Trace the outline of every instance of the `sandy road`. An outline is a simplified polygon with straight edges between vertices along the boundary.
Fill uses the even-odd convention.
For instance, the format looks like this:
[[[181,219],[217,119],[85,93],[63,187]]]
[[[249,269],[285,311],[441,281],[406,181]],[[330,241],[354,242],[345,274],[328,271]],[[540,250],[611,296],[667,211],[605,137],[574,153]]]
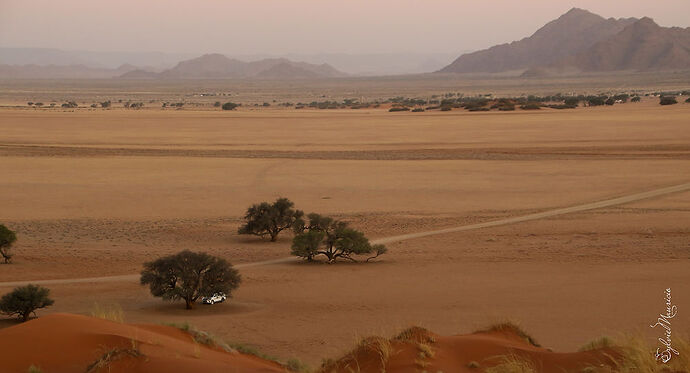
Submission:
[[[680,192],[690,191],[690,182],[672,186],[610,199],[530,214],[480,223],[444,229],[413,233],[377,239],[370,241],[375,244],[382,244],[402,241],[436,235],[505,225],[546,218],[576,212],[591,210],[643,200]],[[138,281],[140,274],[97,277],[28,281],[0,282],[0,287],[7,287],[22,286],[30,283],[38,285],[86,283],[119,282],[127,282]],[[298,261],[300,258],[290,257],[234,265],[238,269],[260,266],[293,262]]]

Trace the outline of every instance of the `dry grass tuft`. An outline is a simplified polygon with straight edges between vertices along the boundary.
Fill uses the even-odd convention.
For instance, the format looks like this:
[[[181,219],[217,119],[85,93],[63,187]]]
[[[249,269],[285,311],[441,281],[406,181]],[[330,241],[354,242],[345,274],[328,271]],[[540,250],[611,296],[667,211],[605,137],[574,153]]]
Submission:
[[[511,321],[507,321],[494,324],[486,328],[475,331],[475,333],[489,332],[493,332],[497,331],[502,332],[508,332],[513,333],[526,341],[531,345],[537,347],[542,347],[532,336],[525,332],[517,323]]]
[[[578,351],[580,352],[596,350],[604,348],[614,348],[615,346],[614,340],[606,336],[602,336],[589,342],[581,347]]]
[[[193,326],[187,323],[178,324],[172,323],[168,323],[163,325],[174,327],[179,329],[189,334],[193,339],[197,343],[206,346],[214,347],[222,349],[227,352],[236,353],[239,351],[228,344],[220,340],[214,336],[209,333],[199,330]]]
[[[417,326],[413,326],[404,330],[397,335],[393,339],[397,341],[406,342],[427,343],[435,343],[436,341],[431,332],[426,329]]]
[[[90,313],[91,316],[94,317],[112,321],[114,322],[123,323],[124,321],[124,312],[121,306],[118,304],[102,305],[98,303],[94,303]]]
[[[394,352],[390,340],[382,337],[375,336],[362,339],[353,350],[340,359],[336,360],[330,359],[324,360],[321,367],[317,372],[324,373],[339,370],[345,370],[355,372],[359,372],[361,368],[359,363],[359,359],[364,357],[371,356],[378,359],[378,367],[381,372],[385,372],[386,365]]]
[[[523,357],[513,354],[499,356],[500,361],[497,365],[485,369],[484,373],[536,373],[537,371],[535,366],[533,362]]]
[[[670,360],[665,364],[656,360],[655,353],[657,346],[649,344],[646,338],[639,336],[627,336],[618,344],[621,355],[617,360],[617,365],[614,371],[618,373],[630,373],[634,372],[655,373],[672,373],[689,372],[690,364],[690,339],[680,336],[674,336],[672,340],[672,347],[678,351],[678,355],[673,354]]]
[[[423,343],[417,343],[417,348],[419,352],[420,358],[424,358],[427,359],[432,358],[435,356],[435,352],[429,344]]]
[[[102,369],[109,366],[112,362],[125,357],[131,357],[138,358],[144,356],[139,350],[135,349],[130,349],[114,348],[104,353],[99,359],[95,361],[86,368],[86,373],[93,373],[98,372]]]

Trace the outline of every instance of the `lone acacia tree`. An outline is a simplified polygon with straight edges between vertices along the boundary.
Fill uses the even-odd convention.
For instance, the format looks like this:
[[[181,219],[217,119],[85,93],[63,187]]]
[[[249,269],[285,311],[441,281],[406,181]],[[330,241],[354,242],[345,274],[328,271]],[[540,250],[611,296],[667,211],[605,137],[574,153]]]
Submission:
[[[270,236],[270,241],[275,242],[278,236],[282,231],[293,227],[296,222],[305,215],[302,211],[293,209],[294,203],[286,198],[279,198],[272,204],[265,202],[259,204],[255,204],[247,209],[245,216],[246,224],[242,225],[238,230],[238,234],[250,234],[263,237]]]
[[[334,263],[340,258],[357,262],[355,255],[370,255],[366,260],[367,262],[387,252],[385,245],[372,245],[362,232],[349,228],[347,223],[317,214],[308,214],[309,222],[307,223],[302,220],[297,221],[294,227],[296,235],[293,240],[291,254],[312,261],[315,256],[322,255],[327,257],[329,263]]]
[[[6,264],[10,262],[13,255],[10,252],[12,244],[16,241],[16,235],[14,232],[3,225],[0,224],[0,254],[3,258]]]
[[[55,302],[49,298],[50,289],[30,284],[25,286],[16,288],[11,292],[0,298],[0,312],[7,314],[11,316],[16,315],[19,320],[23,322],[27,321],[31,314],[35,314],[36,310],[50,306]]]
[[[149,285],[152,295],[168,300],[184,299],[187,309],[192,309],[196,301],[201,297],[210,296],[216,293],[224,293],[230,298],[231,292],[237,288],[241,282],[241,278],[237,270],[233,268],[231,264],[224,259],[204,253],[197,253],[186,250],[177,254],[166,256],[144,264],[144,269],[141,273],[141,285]]]

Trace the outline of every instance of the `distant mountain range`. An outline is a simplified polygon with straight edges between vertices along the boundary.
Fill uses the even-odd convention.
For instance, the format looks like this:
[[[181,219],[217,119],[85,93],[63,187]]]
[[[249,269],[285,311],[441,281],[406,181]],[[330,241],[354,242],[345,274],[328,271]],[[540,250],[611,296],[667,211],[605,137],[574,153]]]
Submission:
[[[251,62],[246,62],[229,58],[220,54],[207,54],[200,57],[180,62],[174,67],[159,73],[136,70],[125,73],[119,78],[179,79],[207,79],[211,78],[222,79],[244,79],[248,78],[269,79],[303,79],[343,77],[348,75],[327,64],[311,64],[303,62],[296,62],[285,59],[267,59]]]
[[[448,73],[488,73],[521,72],[526,76],[537,76],[558,73],[569,73],[634,70],[690,70],[690,28],[667,28],[658,26],[651,18],[641,18],[607,19],[582,9],[573,8],[565,14],[536,31],[532,36],[507,44],[498,45],[488,49],[462,55],[439,72]]]
[[[52,48],[16,48],[0,47],[0,65],[5,65],[4,70],[9,71],[8,65],[12,67],[11,72],[19,72],[21,76],[26,75],[20,68],[25,65],[34,65],[32,69],[26,69],[26,74],[36,78],[66,77],[71,78],[80,78],[79,71],[84,68],[96,70],[87,72],[84,77],[108,78],[113,76],[122,65],[135,66],[147,72],[160,72],[173,67],[181,61],[188,60],[199,56],[199,54],[150,52],[109,52],[70,50],[63,50]],[[425,73],[437,70],[451,62],[458,55],[454,53],[427,53],[423,52],[395,53],[380,52],[382,53],[329,53],[307,54],[293,53],[281,55],[258,54],[248,55],[237,55],[231,57],[243,61],[285,59],[320,65],[326,63],[338,70],[352,75],[369,76],[396,75]],[[51,66],[60,68],[37,69],[36,66]],[[148,75],[138,72],[132,76],[144,77]]]
[[[0,65],[0,78],[9,79],[104,79],[111,78],[134,79],[313,79],[343,77],[348,75],[327,64],[312,64],[304,62],[296,62],[282,58],[267,59],[251,62],[246,62],[229,58],[220,54],[207,54],[200,57],[182,61],[172,68],[156,71],[155,67],[141,68],[127,64],[114,69],[89,67],[82,64],[64,66],[52,65]]]
[[[137,67],[130,65],[123,65],[115,69],[89,67],[81,64],[64,66],[54,65],[36,65],[30,64],[28,65],[0,65],[0,79],[102,79],[113,78],[137,69]]]

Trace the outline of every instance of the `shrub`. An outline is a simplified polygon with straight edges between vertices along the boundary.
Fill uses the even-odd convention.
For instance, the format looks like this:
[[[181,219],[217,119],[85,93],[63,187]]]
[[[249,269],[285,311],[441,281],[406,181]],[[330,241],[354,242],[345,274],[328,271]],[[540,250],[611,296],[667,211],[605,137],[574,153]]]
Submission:
[[[78,104],[77,103],[73,101],[68,101],[70,102],[64,103],[60,106],[63,108],[77,108],[78,106]]]
[[[373,255],[367,258],[367,262],[387,252],[385,245],[372,245],[362,232],[349,228],[347,223],[317,214],[308,214],[308,224],[300,219],[295,225],[295,234],[291,250],[292,255],[304,258],[309,261],[313,260],[315,256],[322,255],[326,256],[329,263],[334,263],[340,258],[355,261],[354,255]]]
[[[241,278],[237,270],[233,268],[231,264],[224,259],[204,253],[196,253],[186,250],[177,254],[166,256],[144,264],[144,269],[141,273],[141,285],[149,285],[152,295],[168,300],[174,300],[183,299],[187,309],[192,309],[195,303],[200,297],[213,295],[215,293],[225,293],[229,298],[231,292],[239,286]]]
[[[521,106],[520,108],[523,110],[537,110],[541,109],[541,105],[537,103],[528,103],[526,104]]]
[[[101,107],[103,108],[107,108],[111,107],[111,101],[109,100],[107,101],[101,102]]]
[[[10,252],[11,248],[13,244],[16,240],[16,234],[11,230],[4,226],[5,225],[0,224],[0,254],[3,258],[5,264],[9,263],[13,255]]]
[[[0,312],[4,313],[11,316],[16,316],[19,320],[23,322],[27,321],[31,314],[35,314],[36,310],[50,306],[55,302],[49,298],[50,289],[30,284],[25,286],[16,288],[11,292],[0,298]]]
[[[234,110],[240,105],[231,102],[227,102],[222,105],[222,110]]]
[[[690,98],[689,98],[685,100],[685,103],[690,103]]]
[[[551,104],[553,105],[548,105],[549,108],[558,109],[573,109],[577,107],[577,105],[556,104],[555,104]]]
[[[589,106],[601,106],[605,104],[606,97],[590,97],[589,99],[588,97],[588,102]]]
[[[452,109],[451,107],[447,106],[442,106],[440,110],[441,111],[451,111]]]
[[[564,105],[572,106],[576,107],[579,105],[579,101],[581,101],[576,97],[569,97],[564,100]]]
[[[27,104],[28,106],[32,106],[35,104],[32,102],[28,102]]]
[[[614,105],[616,100],[613,98],[609,98],[605,101],[605,105],[611,106]]]
[[[636,96],[632,98],[631,101],[632,102],[634,103],[642,101],[640,100],[642,99],[638,96]]]
[[[395,112],[410,111],[410,109],[406,107],[393,107],[389,109],[389,112]]]
[[[212,105],[215,107],[221,107],[221,102],[217,101]]]
[[[247,209],[245,216],[246,223],[238,229],[238,234],[250,234],[263,237],[270,236],[271,242],[275,242],[279,234],[284,230],[292,227],[305,214],[300,210],[293,210],[294,203],[286,198],[279,198],[272,205],[265,201],[259,204],[255,204]]]
[[[660,105],[670,105],[677,104],[677,101],[675,97],[667,96],[662,96],[660,99]]]
[[[291,372],[302,373],[307,373],[311,372],[311,370],[309,366],[302,362],[298,359],[294,358],[291,358],[286,362],[285,366],[287,370]]]
[[[412,109],[411,112],[424,112],[426,111],[422,108],[414,108],[416,109]]]

